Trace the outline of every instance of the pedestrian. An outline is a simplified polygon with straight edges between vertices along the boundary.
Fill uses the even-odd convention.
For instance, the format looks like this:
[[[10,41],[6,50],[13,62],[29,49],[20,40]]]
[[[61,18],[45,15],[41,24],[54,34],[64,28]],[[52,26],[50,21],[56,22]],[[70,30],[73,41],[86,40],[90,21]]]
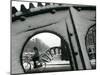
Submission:
[[[35,47],[33,48],[35,53],[32,59],[34,62],[34,68],[37,68],[42,66],[40,62],[39,61],[39,53],[37,47]]]

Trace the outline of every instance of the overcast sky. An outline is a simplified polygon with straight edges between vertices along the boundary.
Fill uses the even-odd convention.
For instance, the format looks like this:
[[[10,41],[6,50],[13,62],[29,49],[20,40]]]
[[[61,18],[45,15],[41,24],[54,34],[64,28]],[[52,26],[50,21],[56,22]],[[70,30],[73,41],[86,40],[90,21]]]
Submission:
[[[20,10],[20,5],[23,4],[24,4],[27,9],[29,8],[29,4],[30,2],[22,2],[16,1],[12,1],[12,6],[15,6],[19,12]],[[33,3],[35,7],[37,7],[37,3],[36,2],[32,2]],[[42,5],[45,5],[45,3],[42,3]]]
[[[32,37],[31,41],[32,40],[36,38],[37,38],[41,40],[47,45],[50,47],[59,46],[61,45],[61,40],[57,35],[50,33],[42,33],[38,34],[33,37]]]

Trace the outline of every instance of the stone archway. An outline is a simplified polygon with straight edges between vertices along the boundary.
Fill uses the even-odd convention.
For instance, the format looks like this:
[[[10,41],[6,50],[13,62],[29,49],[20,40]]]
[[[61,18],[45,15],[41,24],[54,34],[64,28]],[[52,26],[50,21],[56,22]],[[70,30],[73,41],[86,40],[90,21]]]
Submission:
[[[86,47],[88,54],[91,65],[93,69],[96,68],[96,25],[94,25],[90,27],[87,32],[85,39]]]
[[[21,54],[21,60],[22,66],[24,70],[24,72],[29,72],[27,73],[33,72],[54,71],[69,70],[71,70],[72,69],[71,56],[70,54],[68,45],[66,41],[58,34],[51,32],[47,31],[49,32],[40,32],[30,37],[29,40],[28,39],[24,47],[23,46],[23,50]],[[33,48],[36,47],[37,49],[37,54],[34,53],[36,53]],[[38,57],[39,58],[34,61],[33,61],[33,57],[35,59],[34,57]],[[38,67],[33,67],[37,64],[35,63],[34,65],[34,62],[35,62],[38,61],[37,66]],[[56,68],[54,69],[52,71],[52,68]]]

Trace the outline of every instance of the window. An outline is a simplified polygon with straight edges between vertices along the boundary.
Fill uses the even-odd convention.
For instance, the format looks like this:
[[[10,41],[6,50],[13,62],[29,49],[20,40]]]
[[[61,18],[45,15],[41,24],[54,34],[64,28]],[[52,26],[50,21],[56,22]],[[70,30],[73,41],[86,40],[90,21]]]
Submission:
[[[72,70],[71,57],[69,52],[69,48],[67,43],[59,36],[53,33],[47,32],[41,32],[43,33],[39,33],[33,36],[28,40],[23,49],[22,55],[21,56],[21,60],[22,66],[23,68],[26,73],[39,72],[54,71],[68,70]]]
[[[89,28],[87,33],[86,36],[86,41],[85,39],[86,43],[86,46],[89,57],[90,62],[93,69],[97,68],[96,67],[96,26],[94,24],[93,26]]]

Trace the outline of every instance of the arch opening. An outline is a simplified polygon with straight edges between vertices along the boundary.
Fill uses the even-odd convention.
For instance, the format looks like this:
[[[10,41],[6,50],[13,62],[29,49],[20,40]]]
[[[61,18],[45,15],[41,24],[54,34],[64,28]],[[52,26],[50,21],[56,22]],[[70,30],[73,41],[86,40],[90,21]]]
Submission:
[[[22,66],[24,70],[24,72],[28,73],[37,72],[44,72],[53,71],[57,71],[72,70],[71,56],[70,55],[69,48],[67,43],[63,38],[58,35],[54,33],[48,32],[42,32],[37,34],[36,34],[31,37],[26,43],[23,49],[22,55],[21,56],[21,60]]]
[[[87,32],[85,39],[86,47],[89,58],[92,69],[95,69],[96,67],[96,25],[94,25],[90,27]]]

